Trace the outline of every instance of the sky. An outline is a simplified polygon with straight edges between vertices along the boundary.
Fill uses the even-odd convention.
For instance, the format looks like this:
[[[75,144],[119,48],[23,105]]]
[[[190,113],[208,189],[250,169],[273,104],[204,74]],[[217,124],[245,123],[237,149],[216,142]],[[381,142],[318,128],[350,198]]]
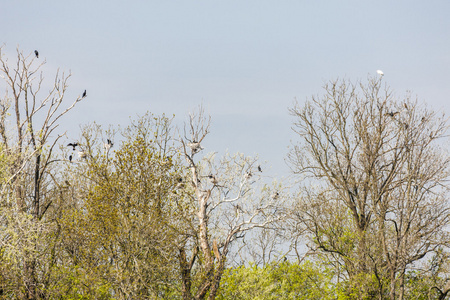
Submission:
[[[341,78],[357,81],[375,75],[377,69],[383,69],[385,81],[400,97],[410,90],[421,101],[436,110],[448,111],[450,82],[450,1],[385,0],[377,1],[315,1],[287,0],[169,1],[96,1],[88,0],[66,1],[41,1],[3,0],[0,5],[0,44],[5,54],[13,58],[16,46],[26,53],[32,53],[36,48],[47,62],[44,75],[51,78],[58,69],[72,73],[67,96],[69,103],[86,89],[88,97],[62,121],[60,130],[67,130],[69,138],[76,139],[80,133],[80,125],[95,122],[105,126],[109,124],[127,126],[130,119],[149,111],[155,114],[175,115],[175,123],[182,124],[189,112],[202,105],[212,119],[211,133],[202,144],[207,152],[240,152],[250,155],[258,155],[273,176],[289,176],[289,169],[284,160],[290,145],[299,139],[291,130],[293,119],[287,112],[296,100],[301,104],[313,95],[320,95],[325,82]]]

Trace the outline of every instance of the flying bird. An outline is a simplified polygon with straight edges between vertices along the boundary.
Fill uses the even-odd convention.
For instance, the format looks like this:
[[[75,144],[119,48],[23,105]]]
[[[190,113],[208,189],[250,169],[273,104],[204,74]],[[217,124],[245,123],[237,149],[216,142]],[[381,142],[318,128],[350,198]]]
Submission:
[[[39,58],[39,52],[36,50],[34,50],[34,55],[35,53],[36,58]]]
[[[85,89],[82,95],[82,98],[85,98],[87,95],[87,93]]]
[[[384,75],[383,71],[379,70],[376,71],[378,75],[383,76],[384,76]]]
[[[73,151],[75,151],[77,146],[78,146],[78,143],[76,142],[72,143],[70,143],[66,146],[72,146],[73,147]]]

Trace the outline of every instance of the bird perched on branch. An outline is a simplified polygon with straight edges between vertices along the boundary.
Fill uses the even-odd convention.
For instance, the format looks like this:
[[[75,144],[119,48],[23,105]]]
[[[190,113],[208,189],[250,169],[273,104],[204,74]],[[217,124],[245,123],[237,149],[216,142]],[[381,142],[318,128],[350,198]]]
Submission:
[[[275,200],[278,198],[279,198],[279,193],[278,192],[274,192],[271,196],[272,199]]]
[[[391,117],[395,117],[394,116],[400,113],[398,112],[388,112],[385,114]]]
[[[200,143],[195,141],[191,141],[193,142],[188,143],[188,147],[191,148],[192,152],[195,153],[196,153],[204,149],[205,148],[201,147]]]
[[[72,162],[72,160],[73,156],[71,155],[69,155],[69,161]]]
[[[252,173],[250,171],[244,175],[244,177],[247,181],[248,180],[252,177]]]
[[[78,154],[81,159],[83,159],[87,158],[87,153],[83,151],[79,151]]]
[[[36,58],[39,58],[39,52],[36,50],[34,50],[34,55],[35,53]]]
[[[72,143],[70,143],[66,146],[72,146],[73,147],[73,151],[75,151],[77,146],[78,146],[78,143],[76,142]]]
[[[260,165],[259,164],[257,168],[259,172],[262,172],[262,169]]]
[[[384,77],[384,72],[380,70],[375,71],[378,72],[376,73],[382,77],[383,75]]]
[[[87,93],[85,89],[82,95],[82,98],[85,98],[87,95]]]
[[[218,182],[217,178],[213,175],[211,174],[207,176],[212,184],[216,185]]]
[[[107,143],[104,144],[104,147],[108,150],[113,147],[114,144],[113,143],[110,139],[107,139]]]

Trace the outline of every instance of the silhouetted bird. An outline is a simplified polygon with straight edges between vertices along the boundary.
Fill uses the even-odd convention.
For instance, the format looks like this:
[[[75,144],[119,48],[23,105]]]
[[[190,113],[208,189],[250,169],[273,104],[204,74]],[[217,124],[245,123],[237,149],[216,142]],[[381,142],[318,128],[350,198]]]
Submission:
[[[87,93],[85,89],[82,95],[82,98],[85,98],[87,95]]]
[[[72,143],[70,143],[66,146],[72,146],[73,147],[73,151],[75,151],[77,146],[78,146],[78,143],[76,142]]]
[[[34,52],[37,59],[38,57],[39,59],[39,53],[36,49]]]
[[[260,165],[259,164],[257,168],[259,172],[262,172],[262,169]]]
[[[72,158],[73,158],[71,154],[69,157],[69,161],[72,162]]]
[[[398,112],[389,112],[385,114],[389,116],[391,117],[395,117],[394,116],[400,113]]]

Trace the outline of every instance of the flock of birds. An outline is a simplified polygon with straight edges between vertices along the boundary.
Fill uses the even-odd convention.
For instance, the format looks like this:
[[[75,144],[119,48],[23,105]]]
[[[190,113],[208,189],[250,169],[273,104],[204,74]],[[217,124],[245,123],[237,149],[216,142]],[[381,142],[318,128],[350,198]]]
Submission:
[[[109,150],[113,147],[114,143],[109,139],[106,140],[108,141],[104,144],[104,148],[109,152]],[[86,159],[88,155],[89,154],[85,151],[81,149],[80,150],[78,153],[79,158],[82,159]],[[76,151],[76,147],[80,146],[78,142],[73,142],[68,144],[67,143],[67,147],[72,147],[72,151]],[[71,162],[72,164],[73,156],[71,153],[68,158],[69,158],[69,162]]]
[[[186,145],[191,149],[193,155],[199,152],[204,149],[200,144],[201,143],[194,140]],[[206,176],[205,176],[210,182],[212,184],[215,186],[218,186],[219,181],[215,175],[211,174],[210,174]],[[251,170],[244,174],[244,178],[245,180],[249,180],[253,175],[251,171]],[[270,197],[274,200],[278,199],[280,195],[279,192],[275,191]],[[257,169],[258,172],[262,172],[262,169],[260,165],[259,166],[258,164]]]

